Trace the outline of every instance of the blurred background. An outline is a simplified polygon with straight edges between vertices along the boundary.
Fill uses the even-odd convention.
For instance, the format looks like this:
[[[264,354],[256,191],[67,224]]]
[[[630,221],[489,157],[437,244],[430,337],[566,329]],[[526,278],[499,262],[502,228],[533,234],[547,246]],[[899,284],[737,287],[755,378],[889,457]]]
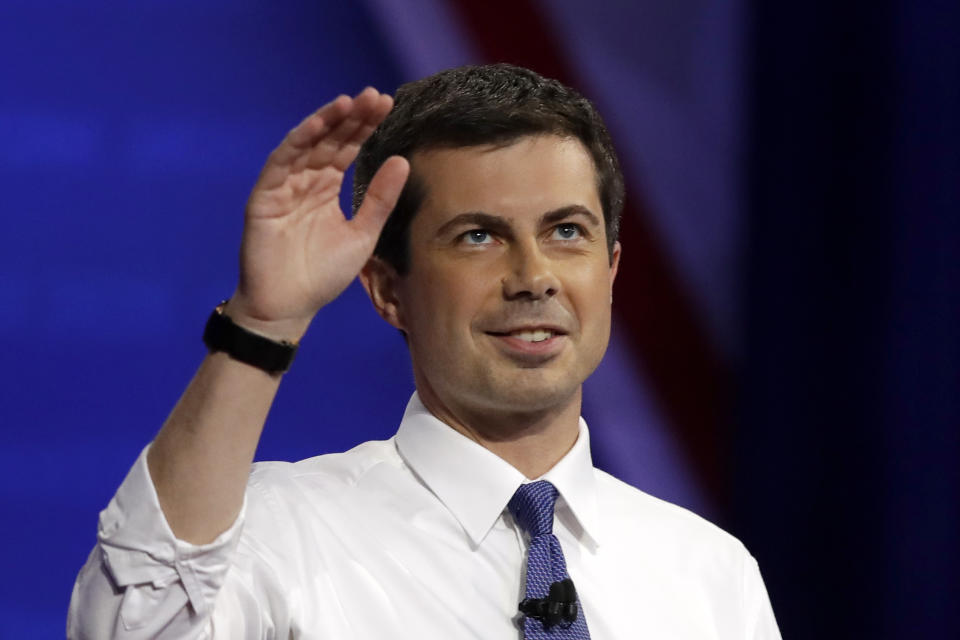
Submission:
[[[201,329],[212,307],[233,290],[244,201],[266,155],[292,125],[333,96],[372,85],[384,90],[446,67],[494,60],[522,64],[571,84],[596,102],[617,141],[629,187],[614,334],[607,358],[585,389],[596,463],[649,493],[686,506],[739,536],[759,561],[784,638],[960,637],[960,364],[960,46],[960,3],[930,0],[765,3],[758,0],[577,0],[139,1],[6,0],[0,4],[0,349],[0,508],[6,579],[0,582],[0,638],[61,638],[73,579],[95,542],[97,517],[143,446],[152,438],[203,356]],[[392,435],[413,386],[405,347],[355,285],[318,317],[279,393],[257,459],[297,459]]]

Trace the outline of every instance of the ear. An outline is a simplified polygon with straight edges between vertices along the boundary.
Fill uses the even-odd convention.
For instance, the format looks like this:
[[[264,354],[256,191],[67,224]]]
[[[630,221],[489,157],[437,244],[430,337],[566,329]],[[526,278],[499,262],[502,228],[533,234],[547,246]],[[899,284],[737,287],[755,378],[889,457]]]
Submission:
[[[359,278],[379,315],[391,325],[404,332],[405,328],[400,307],[398,287],[400,277],[392,266],[374,256],[369,259],[359,274]]]
[[[612,303],[613,291],[613,285],[618,272],[619,262],[621,255],[621,245],[619,241],[615,241],[610,266],[609,278],[611,299]]]

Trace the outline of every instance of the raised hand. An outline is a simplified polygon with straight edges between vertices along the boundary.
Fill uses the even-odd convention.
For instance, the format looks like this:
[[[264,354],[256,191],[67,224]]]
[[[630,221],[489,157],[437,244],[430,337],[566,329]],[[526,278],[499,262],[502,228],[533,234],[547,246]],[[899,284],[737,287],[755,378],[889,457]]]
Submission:
[[[248,200],[240,259],[240,280],[226,311],[237,323],[276,339],[299,340],[316,311],[343,292],[371,255],[385,221],[396,202],[409,173],[409,164],[401,157],[387,159],[371,181],[366,196],[353,219],[346,218],[338,204],[345,171],[355,158],[361,145],[392,108],[392,98],[369,87],[354,98],[341,96],[324,106],[293,129],[269,157]]]

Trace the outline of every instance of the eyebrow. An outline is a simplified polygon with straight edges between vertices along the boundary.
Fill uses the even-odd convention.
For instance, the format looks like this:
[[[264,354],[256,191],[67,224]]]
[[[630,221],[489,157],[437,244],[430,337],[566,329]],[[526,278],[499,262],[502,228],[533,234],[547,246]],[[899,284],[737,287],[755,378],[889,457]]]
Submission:
[[[442,225],[437,232],[438,236],[444,234],[453,228],[464,225],[476,225],[497,232],[505,232],[509,230],[510,226],[506,219],[500,216],[482,212],[466,212],[457,215]],[[555,223],[568,218],[576,216],[584,217],[592,225],[597,226],[601,224],[599,218],[587,208],[581,205],[568,205],[545,213],[540,220],[540,225]]]
[[[460,226],[474,225],[495,231],[502,232],[508,229],[509,225],[505,219],[499,216],[481,212],[465,212],[457,215],[442,225],[437,231],[438,236],[443,235],[453,228]]]
[[[542,218],[542,222],[548,224],[561,221],[566,218],[577,216],[585,217],[593,226],[600,226],[601,223],[599,219],[594,213],[584,206],[580,205],[567,205],[544,214]]]

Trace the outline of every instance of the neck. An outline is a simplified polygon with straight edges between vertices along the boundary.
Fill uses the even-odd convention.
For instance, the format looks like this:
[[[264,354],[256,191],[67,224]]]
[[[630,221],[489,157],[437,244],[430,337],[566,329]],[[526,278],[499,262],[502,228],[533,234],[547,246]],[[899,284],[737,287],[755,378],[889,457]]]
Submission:
[[[578,437],[581,405],[581,392],[580,387],[565,401],[549,408],[533,410],[474,408],[443,400],[429,389],[418,387],[418,393],[423,404],[433,415],[452,428],[504,459],[530,479],[540,477],[550,469],[572,448]]]

